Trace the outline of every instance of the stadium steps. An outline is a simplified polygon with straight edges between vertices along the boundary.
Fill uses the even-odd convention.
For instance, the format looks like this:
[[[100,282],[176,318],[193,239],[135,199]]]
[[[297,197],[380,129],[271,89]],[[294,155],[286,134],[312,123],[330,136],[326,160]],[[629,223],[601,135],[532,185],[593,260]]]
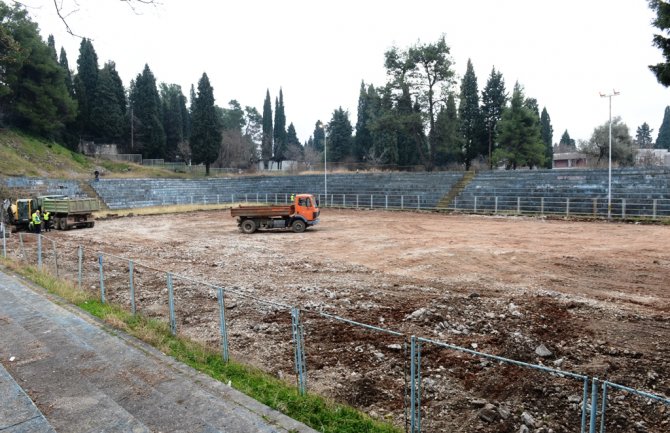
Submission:
[[[436,207],[439,209],[448,209],[453,200],[459,195],[460,195],[467,185],[475,178],[476,174],[475,170],[472,169],[465,172],[462,177],[450,190],[446,195],[441,198]]]

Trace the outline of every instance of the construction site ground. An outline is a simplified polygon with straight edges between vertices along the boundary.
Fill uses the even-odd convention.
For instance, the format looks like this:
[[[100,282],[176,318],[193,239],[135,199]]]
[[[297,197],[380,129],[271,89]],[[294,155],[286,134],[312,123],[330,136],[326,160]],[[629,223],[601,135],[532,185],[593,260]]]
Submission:
[[[290,313],[283,305],[300,307],[304,329],[308,389],[354,406],[397,425],[406,425],[408,363],[406,340],[413,335],[511,359],[602,379],[670,398],[670,226],[617,222],[461,215],[416,212],[322,209],[320,224],[300,234],[284,230],[242,234],[228,210],[100,219],[93,228],[45,234],[59,245],[61,273],[76,279],[76,246],[85,248],[85,288],[99,291],[98,250],[118,257],[104,257],[106,299],[129,306],[128,259],[133,259],[137,310],[148,315],[168,319],[167,270],[173,274],[178,333],[218,346],[220,339],[216,289],[180,277],[186,277],[226,289],[226,313],[232,357],[294,382]],[[424,342],[421,349],[421,397],[422,431],[497,432],[579,432],[584,384],[570,378],[502,363]],[[610,389],[607,411],[607,432],[666,432],[670,430],[670,406]],[[321,312],[404,334],[399,336],[360,327],[319,314]]]

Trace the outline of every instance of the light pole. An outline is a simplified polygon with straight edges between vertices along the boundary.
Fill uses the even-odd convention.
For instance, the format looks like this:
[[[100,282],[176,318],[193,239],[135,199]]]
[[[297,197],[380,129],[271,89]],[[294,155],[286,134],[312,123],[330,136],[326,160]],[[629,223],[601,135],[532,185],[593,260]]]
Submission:
[[[321,127],[323,128],[324,134],[324,189],[325,203],[327,204],[328,197],[327,196],[327,138],[326,125],[322,123]]]
[[[611,111],[612,97],[620,94],[620,92],[613,90],[611,94],[606,94],[600,93],[600,97],[607,97],[609,100],[609,147],[608,178],[608,209],[607,218],[611,220],[611,179],[612,157],[612,128]]]

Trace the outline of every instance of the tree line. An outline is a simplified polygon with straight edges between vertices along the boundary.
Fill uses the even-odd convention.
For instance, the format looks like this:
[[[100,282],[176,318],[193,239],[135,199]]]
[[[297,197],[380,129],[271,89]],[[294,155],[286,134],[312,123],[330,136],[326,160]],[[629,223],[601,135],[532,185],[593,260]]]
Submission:
[[[283,91],[273,100],[267,89],[262,112],[233,100],[225,107],[217,107],[209,77],[204,72],[187,98],[178,84],[158,83],[148,64],[125,88],[112,60],[100,67],[92,41],[85,38],[81,41],[75,71],[71,70],[65,50],[58,52],[52,35],[45,44],[24,8],[16,3],[12,8],[0,0],[0,125],[10,125],[64,144],[75,151],[82,140],[117,144],[123,152],[142,153],[144,158],[190,161],[218,167],[249,168],[261,160],[266,168],[273,162],[280,166],[283,161],[301,161],[309,166],[324,161],[326,150],[328,161],[356,167],[360,164],[400,169],[420,167],[428,170],[462,167],[551,168],[554,152],[581,151],[600,159],[606,155],[605,124],[595,128],[590,140],[575,142],[565,130],[559,144],[553,144],[553,128],[546,106],[540,111],[538,101],[526,95],[523,86],[517,81],[509,94],[502,73],[493,67],[481,92],[473,65],[469,59],[463,77],[458,81],[444,34],[432,43],[417,43],[405,48],[393,47],[383,54],[387,80],[383,85],[360,83],[356,125],[349,120],[349,112],[337,107],[326,122],[317,119],[312,135],[302,144],[298,138],[293,123],[287,124]],[[645,148],[670,148],[670,108],[666,108],[664,119],[655,144],[651,138],[651,130],[646,122],[638,128],[635,140],[630,136],[627,126],[618,118],[613,120],[613,159],[624,165],[634,164],[634,146]]]

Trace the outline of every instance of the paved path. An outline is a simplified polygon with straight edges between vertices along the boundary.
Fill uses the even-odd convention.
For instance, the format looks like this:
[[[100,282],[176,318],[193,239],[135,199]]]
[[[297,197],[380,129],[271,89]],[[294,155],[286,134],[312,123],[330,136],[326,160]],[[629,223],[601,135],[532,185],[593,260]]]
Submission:
[[[315,431],[184,365],[131,337],[102,325],[92,317],[58,300],[0,270],[0,433],[49,432],[75,433],[158,432],[210,433],[219,432],[313,432]]]

